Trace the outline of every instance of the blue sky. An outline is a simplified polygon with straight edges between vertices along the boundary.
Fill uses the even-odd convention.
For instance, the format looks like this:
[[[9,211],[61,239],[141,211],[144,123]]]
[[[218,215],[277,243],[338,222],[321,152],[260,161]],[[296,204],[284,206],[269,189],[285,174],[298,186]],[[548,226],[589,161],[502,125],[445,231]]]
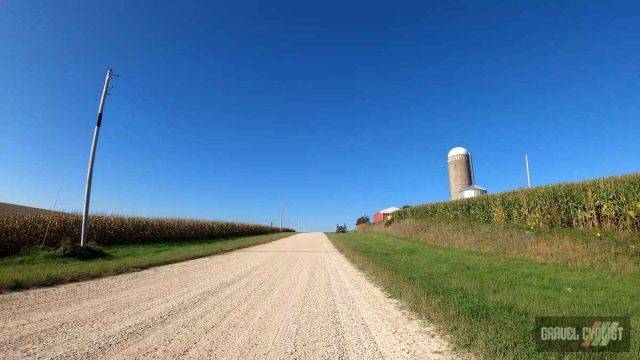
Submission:
[[[107,103],[96,163],[91,209],[107,213],[223,219],[262,223],[278,222],[279,198],[285,198],[287,226],[295,226],[300,218],[309,230],[331,230],[337,222],[352,224],[357,217],[389,206],[439,201],[447,198],[446,153],[452,146],[465,146],[473,153],[477,183],[494,193],[524,186],[523,154],[529,153],[533,185],[571,181],[639,171],[640,165],[640,5],[636,2],[444,2],[332,1],[248,2],[235,0],[226,2],[58,1],[5,1],[0,4],[0,201],[50,208],[57,196],[59,209],[80,210],[88,156],[103,74],[110,65],[119,75]]]

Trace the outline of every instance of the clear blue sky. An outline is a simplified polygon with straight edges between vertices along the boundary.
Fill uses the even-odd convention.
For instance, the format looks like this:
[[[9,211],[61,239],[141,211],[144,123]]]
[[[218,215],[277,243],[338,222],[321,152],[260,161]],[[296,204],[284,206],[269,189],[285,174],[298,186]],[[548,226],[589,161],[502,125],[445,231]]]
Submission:
[[[522,155],[529,153],[534,185],[638,172],[640,164],[640,3],[570,1],[478,2],[331,1],[197,2],[85,1],[18,1],[0,2],[0,201],[50,208],[59,193],[58,208],[77,211],[82,205],[87,159],[104,72],[111,65],[119,75],[107,103],[96,163],[92,210],[109,213],[225,219],[262,223],[278,222],[279,197],[286,198],[287,225],[294,227],[300,217],[311,230],[331,230],[337,222],[352,224],[357,217],[388,206],[440,201],[447,198],[446,154],[452,146],[466,146],[474,156],[477,183],[496,193],[525,185]]]

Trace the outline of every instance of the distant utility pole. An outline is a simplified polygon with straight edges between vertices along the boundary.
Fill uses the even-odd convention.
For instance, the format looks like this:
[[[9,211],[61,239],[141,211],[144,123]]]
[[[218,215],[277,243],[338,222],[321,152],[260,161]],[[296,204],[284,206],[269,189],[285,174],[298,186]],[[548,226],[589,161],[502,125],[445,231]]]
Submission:
[[[91,147],[87,173],[87,177],[86,184],[82,223],[81,236],[80,245],[85,247],[88,233],[89,217],[89,209],[93,170],[99,133],[102,121],[105,100],[109,89],[109,83],[113,75],[114,75],[112,69],[108,69],[105,78],[102,93],[100,99],[97,120],[94,131],[93,139]]]
[[[281,197],[280,206],[280,231],[282,231],[283,225],[283,200]]]
[[[524,159],[525,159],[525,163],[527,179],[527,184],[528,188],[531,188],[530,175],[529,164],[528,160],[528,156],[526,153]]]
[[[300,232],[301,228],[301,220],[299,219],[298,223],[298,227],[297,231]]]

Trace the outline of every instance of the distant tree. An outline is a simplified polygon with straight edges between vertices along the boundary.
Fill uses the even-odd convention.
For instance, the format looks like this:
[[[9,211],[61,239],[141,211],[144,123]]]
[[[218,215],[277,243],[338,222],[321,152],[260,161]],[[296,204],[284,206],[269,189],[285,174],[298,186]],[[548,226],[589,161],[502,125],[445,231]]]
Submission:
[[[346,224],[342,225],[342,226],[337,224],[336,227],[336,233],[346,233],[348,231],[347,228]]]
[[[403,208],[401,209],[405,209],[413,207],[410,205],[405,205],[401,207]]]
[[[356,225],[366,224],[370,224],[370,218],[366,215],[362,215],[364,216],[359,217],[356,222]]]

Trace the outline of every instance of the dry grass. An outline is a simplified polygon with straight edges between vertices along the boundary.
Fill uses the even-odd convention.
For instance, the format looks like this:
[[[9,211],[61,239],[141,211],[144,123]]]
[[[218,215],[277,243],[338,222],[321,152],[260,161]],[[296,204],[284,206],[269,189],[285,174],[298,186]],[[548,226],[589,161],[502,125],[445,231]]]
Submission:
[[[91,217],[89,241],[101,245],[137,244],[146,243],[191,241],[205,239],[214,239],[267,234],[279,232],[278,228],[261,225],[215,221],[169,218],[153,218],[97,215]],[[0,213],[0,256],[13,255],[25,249],[35,246],[58,247],[62,244],[79,241],[81,227],[81,216],[77,214],[55,213],[53,217],[47,213],[32,213],[28,214],[14,213]]]
[[[406,219],[386,225],[378,224],[360,228],[360,232],[382,232],[435,245],[446,246],[532,259],[539,262],[550,262],[561,263],[575,267],[588,267],[613,270],[618,273],[640,272],[640,235],[633,232],[622,232],[599,230],[588,230],[557,228],[549,229],[534,227],[520,227],[502,224],[486,224],[455,222],[448,222],[433,220]]]

